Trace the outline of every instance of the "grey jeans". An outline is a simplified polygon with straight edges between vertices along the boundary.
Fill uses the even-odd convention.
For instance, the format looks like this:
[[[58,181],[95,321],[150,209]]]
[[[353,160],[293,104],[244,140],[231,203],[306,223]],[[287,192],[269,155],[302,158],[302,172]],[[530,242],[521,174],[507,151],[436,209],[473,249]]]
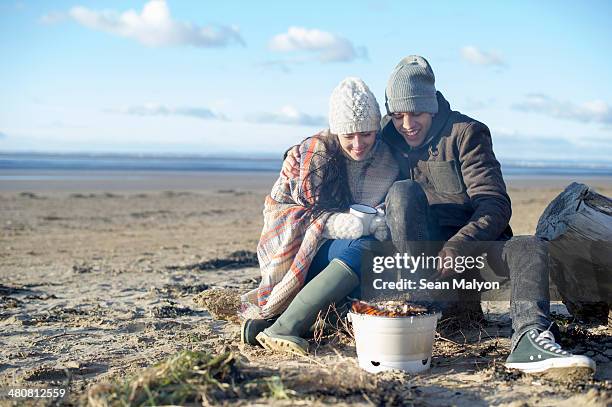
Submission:
[[[549,261],[546,242],[534,236],[518,236],[491,242],[474,242],[470,249],[482,253],[486,253],[487,264],[496,275],[509,278],[511,294],[510,303],[513,333],[512,340],[512,351],[524,333],[533,328],[544,330],[550,328]],[[399,252],[437,254],[444,242],[454,235],[459,230],[455,227],[444,227],[439,225],[428,204],[426,196],[422,188],[417,182],[410,180],[396,181],[390,189],[386,198],[386,217],[394,245]]]

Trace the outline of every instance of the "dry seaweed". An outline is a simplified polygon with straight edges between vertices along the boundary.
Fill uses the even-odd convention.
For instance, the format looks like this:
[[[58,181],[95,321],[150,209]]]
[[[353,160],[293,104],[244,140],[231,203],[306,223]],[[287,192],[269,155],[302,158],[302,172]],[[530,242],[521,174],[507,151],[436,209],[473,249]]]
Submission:
[[[140,374],[128,380],[105,384],[98,384],[90,388],[87,394],[87,404],[96,407],[161,405],[205,405],[241,399],[257,398],[288,399],[296,395],[295,391],[288,389],[277,372],[267,369],[253,369],[239,361],[239,354],[229,351],[225,351],[217,355],[199,351],[183,351],[174,355],[165,361],[145,370]]]
[[[230,254],[225,258],[218,258],[202,262],[191,264],[175,266],[166,266],[166,269],[171,270],[204,270],[227,269],[234,269],[250,267],[257,267],[258,263],[257,254],[254,252],[246,250],[239,250]]]
[[[204,352],[184,351],[175,355],[166,361],[146,370],[141,374],[128,381],[111,384],[100,384],[91,388],[88,393],[88,404],[94,406],[124,406],[161,405],[212,402],[227,398],[236,397],[235,385],[238,378],[238,373],[235,354],[228,352],[215,356]]]
[[[194,297],[193,300],[196,304],[204,308],[210,313],[213,318],[235,322],[239,320],[238,311],[240,307],[240,293],[237,289],[214,288],[202,292]]]

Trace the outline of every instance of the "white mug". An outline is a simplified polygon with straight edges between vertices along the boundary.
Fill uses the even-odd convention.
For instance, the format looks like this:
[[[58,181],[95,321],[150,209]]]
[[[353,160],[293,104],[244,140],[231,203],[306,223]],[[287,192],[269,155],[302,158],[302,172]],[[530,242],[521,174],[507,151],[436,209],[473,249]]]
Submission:
[[[357,217],[361,219],[363,227],[363,235],[368,235],[370,230],[370,225],[377,213],[376,209],[370,206],[361,204],[354,204],[350,206],[350,213]]]

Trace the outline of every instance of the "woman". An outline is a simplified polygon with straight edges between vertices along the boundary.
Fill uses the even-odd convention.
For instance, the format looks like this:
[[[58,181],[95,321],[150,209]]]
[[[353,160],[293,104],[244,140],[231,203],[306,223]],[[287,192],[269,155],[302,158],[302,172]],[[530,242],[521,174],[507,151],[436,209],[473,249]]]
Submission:
[[[345,78],[332,92],[329,105],[329,129],[305,140],[300,146],[300,176],[294,179],[279,178],[266,198],[264,212],[264,226],[258,247],[258,255],[262,276],[260,287],[245,295],[244,300],[256,304],[259,319],[247,319],[242,325],[242,340],[246,343],[257,343],[270,350],[307,354],[308,342],[302,338],[314,322],[319,311],[341,300],[356,290],[359,284],[361,254],[373,236],[380,240],[386,239],[387,230],[383,215],[377,216],[366,231],[361,220],[348,212],[350,204],[358,203],[376,207],[384,202],[388,190],[399,174],[399,169],[388,148],[378,137],[380,126],[380,112],[378,103],[366,84],[358,78]],[[275,322],[270,319],[278,316]]]

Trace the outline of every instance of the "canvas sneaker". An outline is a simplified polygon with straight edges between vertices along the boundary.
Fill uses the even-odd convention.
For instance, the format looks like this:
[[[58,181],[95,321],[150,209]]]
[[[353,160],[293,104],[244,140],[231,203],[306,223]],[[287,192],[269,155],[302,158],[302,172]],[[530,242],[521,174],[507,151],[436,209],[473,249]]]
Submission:
[[[550,369],[581,368],[586,368],[594,372],[596,367],[595,361],[585,356],[579,355],[574,355],[562,349],[560,345],[555,342],[554,335],[548,330],[541,332],[535,329],[533,329],[525,333],[507,359],[505,365],[508,368],[520,370],[527,373],[534,373],[543,372]]]

